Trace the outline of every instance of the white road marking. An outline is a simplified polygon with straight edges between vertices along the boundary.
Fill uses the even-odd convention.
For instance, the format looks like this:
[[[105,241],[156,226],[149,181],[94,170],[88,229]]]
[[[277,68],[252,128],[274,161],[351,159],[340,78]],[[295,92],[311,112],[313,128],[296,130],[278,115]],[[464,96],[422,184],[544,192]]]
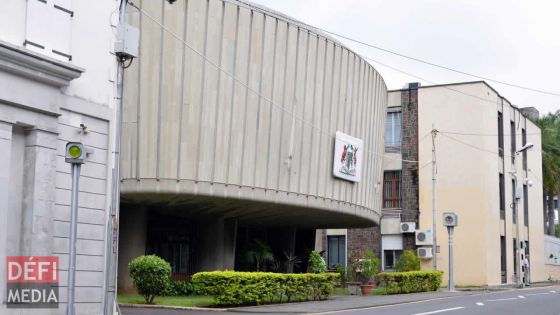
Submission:
[[[552,293],[556,293],[556,291],[554,290],[549,291]]]
[[[523,299],[525,299],[525,296],[519,295],[518,298]],[[526,294],[529,295],[531,294]]]
[[[511,300],[515,300],[518,298],[513,297],[515,298],[505,298],[499,299],[483,300],[486,302],[504,301]]]
[[[484,303],[480,302],[477,302],[476,305],[480,306],[484,306]]]
[[[454,307],[456,308],[451,308],[438,310],[429,312],[419,313],[411,314],[414,315],[424,315],[440,313],[445,312],[456,310],[462,309],[465,307]]]
[[[525,294],[528,296],[542,295],[546,295],[550,294],[547,292],[543,292],[545,293],[533,293]]]

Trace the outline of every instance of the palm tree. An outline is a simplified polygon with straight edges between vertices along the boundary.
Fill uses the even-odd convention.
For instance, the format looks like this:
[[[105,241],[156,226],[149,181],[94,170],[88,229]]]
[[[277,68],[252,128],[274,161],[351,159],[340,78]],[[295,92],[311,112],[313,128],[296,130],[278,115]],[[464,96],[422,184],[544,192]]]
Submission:
[[[547,214],[548,222],[548,235],[555,235],[554,216],[554,211],[553,200],[554,196],[560,194],[560,110],[555,113],[551,113],[539,119],[537,123],[541,129],[542,135],[542,157],[544,201],[544,209],[548,208]]]
[[[246,257],[250,264],[256,264],[256,272],[260,271],[262,265],[268,262],[272,262],[274,260],[274,256],[272,251],[270,247],[265,243],[257,239],[253,241],[252,247],[246,252]]]

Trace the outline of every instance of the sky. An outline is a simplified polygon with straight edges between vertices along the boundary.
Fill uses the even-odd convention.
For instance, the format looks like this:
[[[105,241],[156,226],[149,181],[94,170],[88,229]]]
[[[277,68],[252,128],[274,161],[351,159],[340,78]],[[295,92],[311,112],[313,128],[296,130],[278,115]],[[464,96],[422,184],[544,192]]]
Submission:
[[[414,1],[406,0],[249,0],[255,3],[271,8],[310,25],[403,54],[462,71],[497,80],[560,94],[560,0],[418,0]],[[348,47],[357,53],[392,67],[438,84],[478,80],[479,79],[451,72],[389,54],[354,42],[338,38]],[[560,96],[548,95],[507,86],[488,81],[500,94],[519,107],[535,106],[541,114],[560,110]],[[423,86],[433,84],[404,74],[372,61],[368,61],[382,74],[389,89],[403,88],[406,82],[421,82]]]

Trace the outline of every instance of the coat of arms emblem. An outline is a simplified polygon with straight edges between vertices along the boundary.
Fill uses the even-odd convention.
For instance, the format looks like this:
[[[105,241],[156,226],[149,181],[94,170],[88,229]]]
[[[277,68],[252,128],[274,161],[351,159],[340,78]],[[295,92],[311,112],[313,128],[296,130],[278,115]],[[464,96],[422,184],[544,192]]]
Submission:
[[[357,157],[358,147],[354,145],[350,144],[345,144],[342,151],[341,158],[341,163],[340,172],[348,175],[355,176],[356,174]]]

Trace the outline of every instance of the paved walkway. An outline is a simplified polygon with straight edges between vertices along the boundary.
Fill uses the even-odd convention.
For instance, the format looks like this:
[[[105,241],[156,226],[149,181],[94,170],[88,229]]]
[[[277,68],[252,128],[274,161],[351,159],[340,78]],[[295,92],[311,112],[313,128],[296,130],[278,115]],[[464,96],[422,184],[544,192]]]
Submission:
[[[316,301],[255,306],[241,307],[221,309],[202,309],[192,308],[188,310],[183,308],[171,309],[149,308],[138,308],[120,307],[124,314],[134,315],[157,314],[167,315],[190,314],[224,314],[224,312],[255,314],[296,314],[330,312],[353,309],[362,309],[374,307],[418,302],[423,301],[434,301],[459,297],[466,297],[486,294],[493,291],[497,291],[510,292],[513,288],[501,287],[500,288],[484,289],[479,288],[463,290],[456,292],[448,292],[443,289],[436,292],[430,292],[396,295],[358,296],[334,296],[326,301]],[[543,283],[534,285],[530,288],[535,289],[539,287],[547,287],[558,283]]]
[[[359,296],[333,296],[330,300],[317,302],[316,301],[256,306],[232,308],[228,309],[229,312],[250,313],[310,313],[334,311],[350,309],[364,308],[413,302],[444,298],[449,297],[479,294],[482,292],[464,291],[453,292],[441,291],[436,292],[430,292],[396,295]]]

